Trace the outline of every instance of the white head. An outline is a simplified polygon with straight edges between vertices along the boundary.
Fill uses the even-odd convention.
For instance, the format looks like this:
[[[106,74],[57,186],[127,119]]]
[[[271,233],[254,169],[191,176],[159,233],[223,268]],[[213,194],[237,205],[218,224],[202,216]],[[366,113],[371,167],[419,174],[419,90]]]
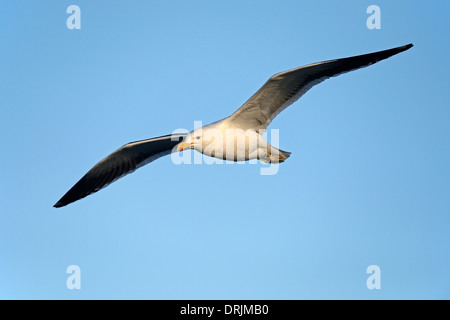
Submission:
[[[180,152],[186,149],[194,149],[200,152],[202,152],[203,135],[203,131],[201,127],[189,133],[185,140],[178,144],[177,149]]]

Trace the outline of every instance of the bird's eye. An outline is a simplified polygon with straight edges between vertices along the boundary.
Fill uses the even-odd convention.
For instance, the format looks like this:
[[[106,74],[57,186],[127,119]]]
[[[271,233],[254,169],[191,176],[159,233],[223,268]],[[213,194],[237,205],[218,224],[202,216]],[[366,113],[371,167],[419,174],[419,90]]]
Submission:
[[[200,138],[200,136],[198,136],[195,138],[199,140]]]

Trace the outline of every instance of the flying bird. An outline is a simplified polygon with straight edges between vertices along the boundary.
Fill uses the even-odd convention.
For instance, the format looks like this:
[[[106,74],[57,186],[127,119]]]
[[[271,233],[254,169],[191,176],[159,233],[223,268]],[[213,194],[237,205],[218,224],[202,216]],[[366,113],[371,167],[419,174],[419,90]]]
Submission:
[[[315,63],[293,69],[273,75],[254,95],[229,117],[194,130],[186,134],[172,134],[150,139],[133,142],[126,144],[99,162],[89,171],[53,206],[62,207],[96,192],[122,177],[147,164],[161,157],[170,153],[187,149],[193,149],[206,155],[226,160],[241,161],[257,159],[267,163],[281,163],[289,157],[290,153],[271,146],[261,135],[274,118],[282,111],[297,100],[314,86],[329,78],[351,71],[368,66],[411,48],[414,44],[410,44],[386,50],[357,56]]]

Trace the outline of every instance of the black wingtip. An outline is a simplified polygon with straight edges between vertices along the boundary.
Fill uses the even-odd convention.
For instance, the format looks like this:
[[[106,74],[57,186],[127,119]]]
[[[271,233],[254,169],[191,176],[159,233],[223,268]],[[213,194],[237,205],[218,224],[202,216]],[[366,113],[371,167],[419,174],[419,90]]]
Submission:
[[[414,46],[414,45],[415,44],[411,43],[406,45],[400,48],[403,48],[401,49],[407,50]]]
[[[85,197],[86,196],[91,193],[89,193],[81,194],[77,192],[76,192],[78,187],[79,188],[85,181],[84,177],[76,184],[60,199],[59,198],[58,202],[52,207],[57,208],[63,207]]]
[[[67,204],[64,204],[60,201],[59,201],[52,207],[57,208],[59,208],[64,206]]]
[[[409,43],[409,44],[401,46],[386,50],[386,52],[390,52],[394,54],[391,55],[394,55],[405,51],[409,49],[414,46],[412,43]]]

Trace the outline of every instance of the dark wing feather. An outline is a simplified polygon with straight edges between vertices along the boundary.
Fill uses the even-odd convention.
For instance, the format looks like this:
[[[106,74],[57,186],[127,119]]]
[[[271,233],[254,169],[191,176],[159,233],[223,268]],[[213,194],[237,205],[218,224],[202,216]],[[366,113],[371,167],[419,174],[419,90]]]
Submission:
[[[368,54],[316,63],[279,73],[274,75],[239,109],[232,115],[228,119],[234,127],[246,129],[265,129],[276,116],[287,107],[296,101],[312,87],[317,84],[331,77],[347,72],[371,65],[375,63],[411,48],[413,44],[410,44],[400,47]]]
[[[174,134],[156,138],[128,143],[99,162],[76,183],[54,206],[56,208],[64,206],[92,194],[105,187],[116,180],[153,161],[163,156],[171,153],[174,147],[187,136],[183,134]]]

